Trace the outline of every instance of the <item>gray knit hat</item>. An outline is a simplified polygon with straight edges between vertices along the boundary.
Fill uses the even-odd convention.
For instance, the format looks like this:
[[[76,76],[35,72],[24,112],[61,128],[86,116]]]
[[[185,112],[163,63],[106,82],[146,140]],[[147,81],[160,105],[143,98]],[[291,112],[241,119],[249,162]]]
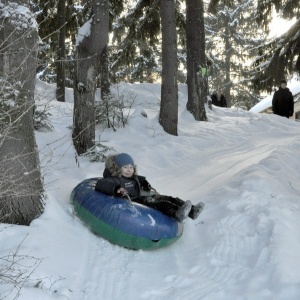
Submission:
[[[121,154],[116,155],[114,158],[116,165],[120,168],[124,166],[125,165],[129,165],[127,164],[134,166],[134,162],[132,158],[129,154],[123,153],[119,153]]]

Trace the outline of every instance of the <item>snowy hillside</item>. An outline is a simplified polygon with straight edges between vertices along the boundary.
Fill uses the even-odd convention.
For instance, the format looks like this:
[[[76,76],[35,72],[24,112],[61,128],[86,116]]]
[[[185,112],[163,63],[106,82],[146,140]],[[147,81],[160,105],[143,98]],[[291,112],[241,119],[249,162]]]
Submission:
[[[13,253],[19,244],[20,268],[24,273],[20,281],[23,286],[17,299],[24,300],[130,300],[134,299],[163,300],[300,300],[300,159],[300,123],[273,115],[265,115],[234,109],[213,107],[212,111],[207,111],[209,122],[196,122],[186,110],[187,93],[186,86],[180,84],[178,137],[165,134],[158,122],[160,86],[149,84],[128,84],[119,86],[118,92],[137,96],[127,127],[115,131],[97,129],[96,138],[119,152],[126,152],[132,155],[139,170],[160,193],[191,200],[193,204],[204,201],[207,206],[197,220],[186,220],[182,237],[172,246],[154,251],[132,251],[111,244],[92,233],[73,213],[69,199],[71,191],[78,183],[87,178],[101,176],[104,168],[104,163],[92,163],[81,157],[77,163],[71,140],[72,111],[73,105],[72,91],[67,89],[67,103],[56,102],[54,86],[38,82],[36,94],[39,99],[38,104],[48,105],[51,112],[50,121],[54,128],[53,132],[36,132],[47,196],[46,212],[28,227],[0,224],[0,258]],[[17,290],[10,285],[0,284],[0,299],[13,299]],[[148,117],[141,116],[144,111]]]

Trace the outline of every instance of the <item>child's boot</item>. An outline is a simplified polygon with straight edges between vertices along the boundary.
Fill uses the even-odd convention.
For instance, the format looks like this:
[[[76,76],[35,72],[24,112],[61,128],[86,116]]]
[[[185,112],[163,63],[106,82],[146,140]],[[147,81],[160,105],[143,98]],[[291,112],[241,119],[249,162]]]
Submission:
[[[192,206],[191,202],[188,200],[176,211],[175,216],[175,217],[179,222],[183,222],[188,216],[191,210]]]
[[[192,219],[194,220],[197,219],[197,218],[204,208],[205,204],[203,202],[200,202],[196,205],[192,205],[192,207],[190,211],[188,216]]]

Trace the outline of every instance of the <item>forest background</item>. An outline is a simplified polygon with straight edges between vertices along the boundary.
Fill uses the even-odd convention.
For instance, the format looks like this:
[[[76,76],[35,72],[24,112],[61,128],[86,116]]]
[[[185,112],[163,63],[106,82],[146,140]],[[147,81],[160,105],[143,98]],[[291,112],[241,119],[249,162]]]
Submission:
[[[197,3],[202,2],[202,8],[197,11],[200,17],[204,18],[205,40],[205,60],[201,62],[201,66],[207,68],[208,84],[208,92],[212,93],[218,86],[222,87],[230,105],[238,106],[248,110],[261,99],[261,91],[274,91],[282,77],[291,77],[294,71],[298,71],[298,56],[296,48],[291,42],[295,37],[298,29],[299,8],[296,1],[255,1],[221,1],[217,4],[212,1],[182,1],[174,1],[176,18],[178,73],[178,82],[187,83],[187,59],[186,22],[187,6],[193,7],[197,10]],[[159,1],[141,0],[136,2],[128,1],[110,1],[109,37],[107,48],[102,52],[103,60],[99,63],[100,73],[98,85],[113,84],[120,82],[160,82],[162,69],[162,49],[161,20],[159,12]],[[38,1],[34,7],[39,25],[39,34],[43,41],[38,70],[40,79],[53,83],[60,79],[60,67],[65,73],[65,79],[64,84],[68,87],[73,87],[76,37],[78,39],[78,29],[91,19],[93,13],[92,8],[92,1]],[[277,24],[272,23],[274,16],[291,20],[296,24],[281,35],[268,39],[269,33]],[[108,81],[101,84],[101,77],[109,77]],[[197,35],[199,28],[192,35]],[[109,74],[103,74],[106,70]]]

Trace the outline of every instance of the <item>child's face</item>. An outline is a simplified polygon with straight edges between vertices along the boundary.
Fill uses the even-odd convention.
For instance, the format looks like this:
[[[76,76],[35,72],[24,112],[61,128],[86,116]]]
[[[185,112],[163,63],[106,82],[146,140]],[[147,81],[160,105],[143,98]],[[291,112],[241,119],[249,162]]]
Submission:
[[[123,165],[125,166],[121,167],[121,175],[125,177],[131,177],[133,175],[134,171],[134,167],[132,165],[128,164],[129,165]]]

